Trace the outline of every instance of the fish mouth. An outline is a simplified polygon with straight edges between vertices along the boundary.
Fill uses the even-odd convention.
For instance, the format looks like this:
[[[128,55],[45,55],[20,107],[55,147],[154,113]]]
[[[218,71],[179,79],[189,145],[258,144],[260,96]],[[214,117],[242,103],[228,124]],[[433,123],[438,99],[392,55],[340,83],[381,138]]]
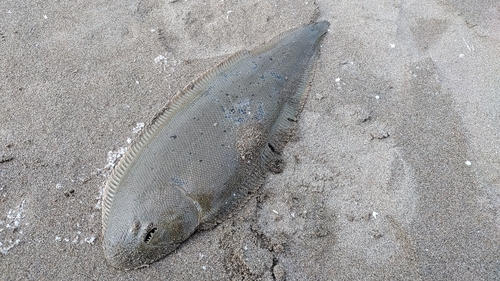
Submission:
[[[103,250],[104,254],[107,264],[117,269],[122,270],[130,270],[146,266],[154,261],[147,258],[147,255],[142,254],[146,251],[142,251],[137,247],[132,247],[128,245],[120,243],[111,243],[108,241],[104,241],[103,246]]]
[[[142,263],[134,258],[136,256],[134,252],[127,251],[124,247],[116,246],[111,246],[103,245],[104,254],[107,264],[117,269],[122,270],[130,270],[139,267]]]
[[[137,247],[127,247],[129,246],[119,244],[111,245],[104,243],[103,248],[104,254],[107,264],[119,270],[132,270],[147,267],[151,264],[163,258],[173,251],[176,247],[168,246],[158,246],[154,247],[141,245]]]

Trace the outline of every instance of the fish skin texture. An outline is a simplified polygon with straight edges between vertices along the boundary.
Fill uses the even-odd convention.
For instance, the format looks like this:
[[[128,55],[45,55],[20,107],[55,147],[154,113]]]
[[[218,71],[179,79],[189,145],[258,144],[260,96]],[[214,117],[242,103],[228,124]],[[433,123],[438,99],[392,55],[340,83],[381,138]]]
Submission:
[[[330,23],[322,21],[288,31],[253,51],[240,51],[227,59],[192,82],[171,100],[167,106],[159,113],[134,142],[115,168],[104,189],[102,218],[103,228],[103,247],[106,260],[113,267],[127,270],[146,266],[166,256],[198,229],[208,228],[220,222],[261,186],[268,172],[280,172],[283,168],[281,153],[285,145],[292,135],[304,101],[322,36],[327,32]]]

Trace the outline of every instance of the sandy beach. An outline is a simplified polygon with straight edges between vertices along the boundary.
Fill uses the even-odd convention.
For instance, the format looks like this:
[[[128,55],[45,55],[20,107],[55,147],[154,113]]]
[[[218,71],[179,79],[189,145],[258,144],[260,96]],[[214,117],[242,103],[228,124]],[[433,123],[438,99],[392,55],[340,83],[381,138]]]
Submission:
[[[0,280],[500,280],[500,2],[492,0],[324,1],[230,1],[154,0],[134,1],[22,1],[0,1]],[[113,165],[142,127],[185,85],[236,51],[255,48],[288,29],[319,20],[329,20],[331,26],[323,41],[309,93],[294,139],[284,150],[285,168],[281,174],[271,174],[256,196],[229,219],[211,230],[198,232],[166,258],[138,271],[118,271],[106,264],[101,245],[101,191]]]

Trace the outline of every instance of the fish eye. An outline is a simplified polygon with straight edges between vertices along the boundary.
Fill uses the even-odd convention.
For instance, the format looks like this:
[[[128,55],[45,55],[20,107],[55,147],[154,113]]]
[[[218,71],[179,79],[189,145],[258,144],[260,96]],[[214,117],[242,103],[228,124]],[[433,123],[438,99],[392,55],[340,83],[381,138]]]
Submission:
[[[145,243],[149,243],[149,242],[153,236],[154,234],[157,230],[156,226],[155,228],[154,226],[153,228],[149,230],[145,236],[144,241]]]
[[[140,229],[141,226],[139,221],[137,220],[136,219],[133,223],[131,230],[131,231],[136,232]]]

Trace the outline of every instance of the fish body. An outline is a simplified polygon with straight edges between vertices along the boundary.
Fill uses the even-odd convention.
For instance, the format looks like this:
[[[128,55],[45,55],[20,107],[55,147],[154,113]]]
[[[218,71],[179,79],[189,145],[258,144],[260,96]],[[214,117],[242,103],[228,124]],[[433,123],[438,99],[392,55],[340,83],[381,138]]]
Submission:
[[[120,269],[133,269],[147,265],[166,256],[198,229],[214,225],[223,219],[262,185],[268,171],[280,172],[282,166],[280,153],[292,134],[305,99],[305,95],[322,35],[326,33],[330,23],[323,21],[294,29],[279,36],[272,41],[253,51],[240,51],[224,61],[192,82],[176,95],[142,132],[116,166],[105,187],[102,213],[104,254],[109,264]]]

